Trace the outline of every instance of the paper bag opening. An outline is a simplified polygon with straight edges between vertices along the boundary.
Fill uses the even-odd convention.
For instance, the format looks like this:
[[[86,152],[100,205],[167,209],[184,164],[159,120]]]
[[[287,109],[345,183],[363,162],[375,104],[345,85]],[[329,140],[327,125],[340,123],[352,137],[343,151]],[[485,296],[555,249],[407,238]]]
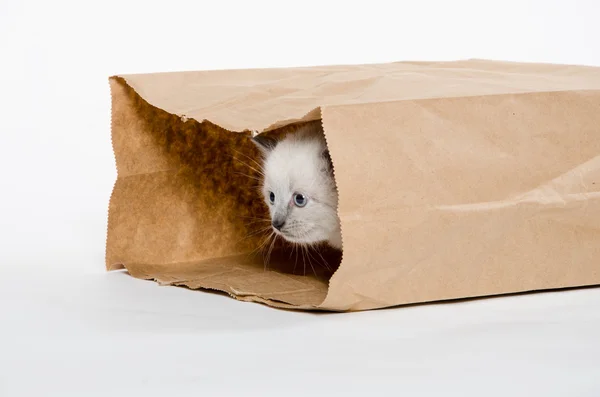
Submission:
[[[315,308],[325,299],[329,279],[341,262],[341,254],[328,248],[300,249],[280,239],[268,239],[269,215],[259,188],[261,174],[259,168],[260,154],[252,142],[250,130],[235,132],[224,129],[206,120],[201,122],[172,114],[151,105],[138,95],[123,79],[117,77],[110,80],[113,100],[112,135],[118,173],[110,203],[106,262],[109,270],[125,267],[135,277],[155,280],[160,283],[224,291],[240,299],[268,301],[274,305]],[[295,131],[307,121],[293,122],[273,127],[264,134],[281,136]]]

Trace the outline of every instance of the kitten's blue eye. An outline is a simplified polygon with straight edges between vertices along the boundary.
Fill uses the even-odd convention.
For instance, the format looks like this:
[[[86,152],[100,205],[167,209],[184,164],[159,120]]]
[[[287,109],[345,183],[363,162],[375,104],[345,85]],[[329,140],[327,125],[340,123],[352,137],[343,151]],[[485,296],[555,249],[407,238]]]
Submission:
[[[299,193],[295,193],[293,197],[294,203],[295,205],[299,207],[303,207],[305,206],[307,202],[307,198],[303,195]]]
[[[275,200],[275,194],[273,192],[269,192],[269,200],[271,204],[273,204]]]

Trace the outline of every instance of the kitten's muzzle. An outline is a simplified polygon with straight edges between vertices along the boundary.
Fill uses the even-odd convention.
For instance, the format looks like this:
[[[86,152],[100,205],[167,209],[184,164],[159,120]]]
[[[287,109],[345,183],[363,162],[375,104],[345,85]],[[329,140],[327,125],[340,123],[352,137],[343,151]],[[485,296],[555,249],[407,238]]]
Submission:
[[[285,224],[285,219],[274,218],[272,222],[272,225],[276,230],[281,231],[281,229]]]

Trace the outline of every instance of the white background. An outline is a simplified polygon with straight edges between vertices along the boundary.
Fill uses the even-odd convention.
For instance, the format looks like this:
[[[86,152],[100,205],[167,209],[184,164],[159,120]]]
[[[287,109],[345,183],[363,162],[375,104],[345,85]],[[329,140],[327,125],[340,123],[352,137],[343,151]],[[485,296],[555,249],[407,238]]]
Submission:
[[[107,201],[116,175],[109,134],[110,107],[107,77],[112,74],[163,71],[474,58],[600,65],[600,1],[361,1],[189,1],[137,2],[119,1],[0,1],[0,396],[314,396],[318,395],[469,396],[600,396],[600,289],[518,296],[339,315],[320,315],[280,311],[255,304],[242,303],[221,295],[158,286],[120,273],[104,273],[104,255]]]

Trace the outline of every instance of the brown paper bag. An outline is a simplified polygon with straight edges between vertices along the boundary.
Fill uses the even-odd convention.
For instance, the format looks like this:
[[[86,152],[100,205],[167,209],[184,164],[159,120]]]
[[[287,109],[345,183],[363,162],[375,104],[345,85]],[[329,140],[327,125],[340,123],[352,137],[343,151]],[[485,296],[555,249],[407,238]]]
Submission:
[[[112,100],[112,138],[119,173],[110,202],[106,260],[108,270],[125,267],[132,276],[167,284],[224,291],[239,299],[262,302],[276,307],[343,311],[372,309],[395,305],[568,287],[600,284],[600,68],[471,60],[435,63],[423,62],[258,70],[237,70],[126,75],[110,77]],[[287,246],[278,243],[265,267],[259,228],[252,222],[265,217],[266,209],[256,187],[258,152],[250,140],[251,129],[266,133],[288,133],[303,122],[322,122],[335,169],[343,240],[343,259],[333,253],[321,253],[322,264],[296,258]]]

